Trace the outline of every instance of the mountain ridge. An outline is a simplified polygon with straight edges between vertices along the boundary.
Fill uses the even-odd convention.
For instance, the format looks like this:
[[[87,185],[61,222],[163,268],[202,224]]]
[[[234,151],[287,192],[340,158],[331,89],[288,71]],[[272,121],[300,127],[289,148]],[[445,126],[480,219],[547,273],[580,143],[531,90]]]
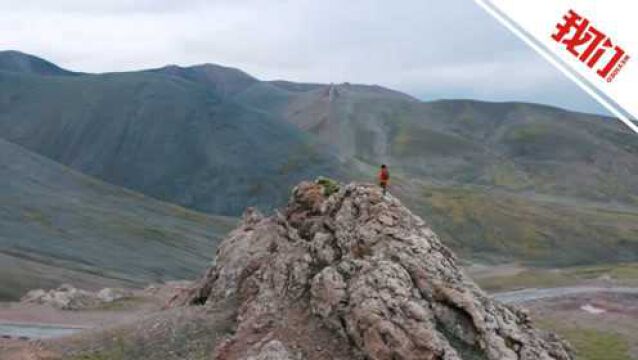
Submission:
[[[206,71],[207,69],[231,71],[245,78],[272,84],[285,90],[302,91],[333,86],[351,86],[377,89],[394,93],[424,103],[467,102],[494,104],[527,105],[531,105],[556,109],[585,115],[605,117],[611,119],[616,119],[612,116],[568,109],[559,106],[540,103],[510,100],[505,101],[489,100],[478,100],[470,98],[444,98],[428,100],[424,100],[418,99],[407,93],[387,87],[375,84],[352,83],[348,82],[338,83],[297,82],[280,79],[270,80],[261,80],[242,70],[232,66],[223,65],[212,62],[197,63],[188,65],[168,64],[159,67],[130,71],[79,72],[65,69],[58,66],[40,57],[16,50],[0,50],[0,59],[4,60],[8,58],[15,57],[19,59],[31,59],[25,61],[35,61],[45,63],[59,69],[62,73],[70,75],[102,75],[117,74],[135,72],[154,72],[165,73],[188,79],[190,77],[175,73],[173,72],[190,71]],[[0,70],[8,71],[9,69],[3,67],[0,62]],[[13,71],[19,72],[19,70],[27,72],[28,69],[18,69]]]
[[[94,177],[163,200],[209,213],[236,216],[248,205],[269,211],[286,202],[287,189],[302,180],[324,175],[342,180],[372,180],[380,163],[389,164],[393,177],[391,190],[420,212],[436,220],[446,241],[473,250],[482,246],[500,254],[552,264],[558,254],[519,246],[503,234],[520,238],[527,245],[560,242],[585,249],[585,253],[560,259],[561,264],[595,261],[597,245],[582,234],[625,244],[617,249],[632,249],[638,237],[633,221],[638,202],[638,139],[627,127],[608,117],[578,113],[554,107],[520,102],[487,102],[464,100],[419,101],[406,94],[376,86],[349,84],[320,84],[259,80],[235,68],[207,65],[194,68],[174,67],[134,72],[66,77],[39,76],[0,71],[0,136],[31,150]],[[607,217],[608,206],[579,208],[578,203],[622,203],[622,214],[606,228],[590,220]],[[547,205],[543,197],[569,198],[565,209],[556,213],[566,218],[560,223],[542,216]],[[485,221],[478,214],[477,199],[484,199],[496,211]],[[604,256],[611,261],[628,261],[626,251],[612,251]],[[519,222],[518,213],[532,213],[528,222]],[[516,228],[492,232],[506,224],[516,224]]]
[[[48,61],[41,58],[14,50],[0,50],[0,70],[33,74],[37,75],[70,76],[79,75],[80,73],[75,72],[64,69]]]

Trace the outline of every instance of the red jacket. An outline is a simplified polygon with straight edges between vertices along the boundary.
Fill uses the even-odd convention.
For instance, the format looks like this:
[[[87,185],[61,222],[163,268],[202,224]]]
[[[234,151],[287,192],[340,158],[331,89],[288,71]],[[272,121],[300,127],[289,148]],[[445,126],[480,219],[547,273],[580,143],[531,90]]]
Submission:
[[[381,183],[388,183],[390,177],[389,172],[387,168],[383,168],[379,171],[378,175],[379,181]]]

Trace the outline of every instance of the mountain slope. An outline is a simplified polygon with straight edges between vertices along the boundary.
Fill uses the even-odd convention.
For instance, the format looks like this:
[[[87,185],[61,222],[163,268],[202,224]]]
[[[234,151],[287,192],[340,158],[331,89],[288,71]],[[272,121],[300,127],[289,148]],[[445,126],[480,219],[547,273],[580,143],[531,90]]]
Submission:
[[[160,202],[88,177],[0,138],[0,299],[16,298],[29,289],[54,286],[65,281],[84,286],[123,284],[143,284],[169,279],[181,279],[192,275],[210,261],[209,251],[234,222],[230,219],[199,214],[174,205]]]
[[[638,260],[638,207],[606,202],[587,201],[567,197],[513,192],[476,186],[455,186],[418,182],[405,189],[395,189],[396,193],[416,212],[428,219],[443,241],[466,258],[495,263],[514,260],[524,263],[551,266],[568,266],[598,263],[631,262]]]
[[[76,75],[76,73],[63,69],[54,64],[43,59],[16,51],[9,50],[7,51],[0,51],[0,71],[6,71],[38,75],[63,76],[67,76]]]
[[[492,103],[464,100],[424,102],[368,88],[349,85],[334,85],[295,93],[288,98],[285,107],[264,107],[264,111],[278,112],[290,122],[338,149],[341,157],[355,159],[375,167],[380,163],[387,163],[398,172],[407,176],[426,177],[448,182],[477,184],[515,190],[567,195],[594,200],[613,200],[635,203],[638,198],[638,138],[615,119],[572,112],[540,105],[521,103]],[[261,106],[260,99],[251,99],[251,103]]]
[[[267,114],[249,109],[234,101],[226,101],[218,92],[232,91],[233,86],[213,87],[177,76],[151,72],[125,73],[68,77],[40,77],[0,71],[0,136],[73,168],[120,186],[143,192],[154,197],[212,213],[238,215],[247,204],[268,208],[284,200],[284,189],[303,178],[320,174],[337,175],[339,166],[335,157],[317,145],[311,137],[294,127]]]
[[[151,70],[148,72],[163,74],[176,77],[195,82],[213,89],[216,95],[223,98],[227,98],[240,92],[250,86],[258,82],[258,80],[240,70],[212,64],[204,64],[188,67],[183,67],[172,65],[157,69]]]
[[[637,235],[631,224],[638,207],[638,137],[611,118],[573,112],[536,104],[483,102],[467,100],[422,102],[402,93],[377,86],[349,84],[312,84],[259,80],[236,69],[207,64],[190,67],[173,66],[137,72],[66,77],[0,70],[0,136],[80,171],[163,200],[214,213],[237,215],[247,206],[256,205],[268,211],[287,199],[287,188],[300,180],[320,175],[370,181],[381,163],[388,163],[393,177],[391,190],[422,214],[436,220],[435,229],[458,250],[469,256],[478,254],[544,263],[597,262],[597,254],[604,254],[600,261],[635,260]],[[544,210],[556,202],[565,206],[548,219]],[[479,217],[482,201],[499,216]],[[603,224],[593,221],[599,216],[605,219],[618,208],[619,216]],[[557,244],[572,256],[544,251]],[[493,230],[512,225],[508,231]],[[454,211],[469,207],[458,216]],[[536,252],[531,244],[544,248]],[[528,217],[520,220],[519,211]],[[569,251],[576,246],[583,251]]]
[[[569,265],[601,262],[636,261],[638,250],[638,138],[615,119],[571,112],[541,105],[518,103],[489,103],[466,100],[450,100],[425,103],[406,97],[389,96],[374,89],[349,85],[299,86],[292,91],[287,83],[282,89],[288,91],[285,101],[272,102],[269,97],[254,91],[244,99],[263,110],[277,113],[300,128],[318,137],[322,142],[338,149],[341,157],[353,161],[372,178],[380,162],[389,164],[394,177],[392,190],[420,214],[432,220],[434,228],[451,247],[468,257],[491,261],[516,260],[547,265]]]

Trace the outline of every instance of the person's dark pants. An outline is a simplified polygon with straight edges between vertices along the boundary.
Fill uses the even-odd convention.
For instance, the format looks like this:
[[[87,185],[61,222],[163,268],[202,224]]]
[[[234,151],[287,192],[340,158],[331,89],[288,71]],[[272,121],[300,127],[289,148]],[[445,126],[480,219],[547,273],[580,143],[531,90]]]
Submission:
[[[387,182],[380,182],[380,184],[378,185],[380,185],[382,189],[383,195],[386,195],[387,189]]]

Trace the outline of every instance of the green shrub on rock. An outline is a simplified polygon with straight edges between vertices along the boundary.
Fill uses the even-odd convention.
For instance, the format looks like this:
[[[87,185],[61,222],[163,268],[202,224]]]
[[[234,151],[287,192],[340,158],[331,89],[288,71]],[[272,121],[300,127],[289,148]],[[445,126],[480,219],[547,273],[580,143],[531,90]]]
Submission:
[[[332,179],[324,177],[319,177],[315,182],[323,187],[323,194],[327,197],[337,192],[338,192],[340,187],[338,182]]]

